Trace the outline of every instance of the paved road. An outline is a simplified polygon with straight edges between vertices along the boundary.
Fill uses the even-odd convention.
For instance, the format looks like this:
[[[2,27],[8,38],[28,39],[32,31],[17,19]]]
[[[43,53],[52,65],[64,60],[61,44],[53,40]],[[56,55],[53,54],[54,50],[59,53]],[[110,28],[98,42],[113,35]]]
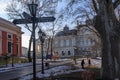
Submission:
[[[13,70],[1,73],[0,74],[0,80],[8,80],[17,78],[25,75],[33,73],[32,69],[33,71],[33,67],[31,66],[26,66],[28,67],[24,67],[13,69]],[[36,67],[36,71],[40,71],[41,67],[42,66],[38,65]]]
[[[21,77],[25,75],[32,74],[33,72],[33,67],[32,66],[28,66],[26,67],[22,67],[13,69],[13,70],[1,73],[0,74],[0,80],[8,80],[17,78]],[[64,62],[59,62],[58,64],[58,62],[54,64],[55,63],[51,64],[50,68],[51,67],[53,67],[66,64],[70,64],[71,62],[72,61],[68,61]],[[37,64],[36,69],[37,72],[41,70],[41,65],[38,65]]]

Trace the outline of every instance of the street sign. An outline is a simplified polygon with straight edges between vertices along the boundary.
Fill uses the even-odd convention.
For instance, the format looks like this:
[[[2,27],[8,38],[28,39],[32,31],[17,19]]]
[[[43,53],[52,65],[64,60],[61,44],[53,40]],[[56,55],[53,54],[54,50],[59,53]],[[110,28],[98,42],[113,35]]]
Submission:
[[[39,22],[50,22],[55,20],[55,18],[53,17],[39,17],[41,18],[37,18],[36,21]]]
[[[16,24],[23,24],[28,23],[32,23],[31,19],[17,19],[13,20],[13,23]]]
[[[42,22],[51,22],[55,20],[55,17],[38,17],[40,18],[36,18],[35,23]],[[13,23],[16,24],[25,24],[26,23],[27,24],[32,23],[32,19],[31,21],[32,18],[32,17],[28,19],[17,19],[13,20]],[[28,18],[28,17],[29,16],[25,17]]]
[[[22,13],[25,18],[26,19],[30,19],[31,17],[28,13],[24,12]]]

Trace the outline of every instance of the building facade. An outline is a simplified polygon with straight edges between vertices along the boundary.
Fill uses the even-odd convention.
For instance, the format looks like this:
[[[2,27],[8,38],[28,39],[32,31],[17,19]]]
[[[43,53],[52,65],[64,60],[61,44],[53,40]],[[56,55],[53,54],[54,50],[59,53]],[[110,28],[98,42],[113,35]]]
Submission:
[[[21,28],[6,20],[2,18],[0,18],[0,56],[8,56],[12,55],[17,56],[21,56],[22,54],[22,43],[21,45],[22,41],[21,38],[22,40],[21,36],[23,33],[21,30]]]
[[[84,56],[91,57],[100,56],[101,52],[101,42],[99,38],[96,34],[97,33],[93,32],[94,29],[90,24],[88,28],[87,25],[78,25],[76,28],[76,29],[69,30],[69,27],[67,26],[64,27],[63,31],[58,32],[53,39],[52,44],[53,44],[52,47],[52,54],[55,55],[56,55],[56,54],[60,56],[60,58],[71,57],[77,57]],[[47,49],[48,47],[48,43],[49,39],[47,39],[44,44],[44,54],[45,56],[47,51],[49,52],[46,54],[51,54],[51,47],[49,44],[49,49]],[[40,43],[39,41],[39,44],[35,46],[41,46],[39,45]]]
[[[88,28],[88,25],[80,25],[76,28],[78,28],[77,35],[76,43],[77,49],[77,53],[82,55],[89,56],[87,57],[92,56],[90,57],[95,56],[100,56],[101,54],[101,42],[100,37],[98,37],[97,33],[96,35],[96,31],[90,24]]]
[[[22,47],[22,57],[27,57],[28,56],[27,52],[28,54],[28,49],[26,47]]]
[[[66,26],[65,26],[63,30],[63,31],[58,32],[54,38],[53,41],[54,39],[53,43],[54,41],[53,46],[54,54],[58,54],[61,58],[64,57],[69,57],[74,56],[75,53],[76,43],[77,29],[68,30],[70,29]]]

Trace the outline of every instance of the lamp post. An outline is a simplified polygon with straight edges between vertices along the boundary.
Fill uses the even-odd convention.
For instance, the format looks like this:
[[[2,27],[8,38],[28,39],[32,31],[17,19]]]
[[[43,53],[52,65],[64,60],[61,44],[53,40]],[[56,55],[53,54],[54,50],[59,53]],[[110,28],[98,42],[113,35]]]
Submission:
[[[74,58],[75,64],[77,64],[76,60],[77,52],[77,48],[78,47],[74,46]]]
[[[14,67],[14,54],[12,54],[12,67]]]
[[[12,67],[14,67],[14,54],[12,52]],[[14,44],[12,42],[11,45],[12,51],[13,49]]]
[[[33,1],[32,4],[28,4],[29,9],[30,11],[32,23],[32,32],[33,46],[33,79],[36,80],[36,57],[35,44],[35,29],[36,29],[35,25],[36,21],[35,23],[36,18],[36,14],[37,8],[38,5],[36,3],[35,5]]]
[[[28,4],[28,5],[30,12],[31,15],[27,14],[28,13],[23,13],[23,17],[24,15],[25,19],[17,19],[13,20],[13,23],[16,24],[25,24],[26,23],[27,24],[32,23],[32,33],[31,36],[32,34],[33,48],[33,79],[36,80],[36,53],[35,48],[36,50],[35,45],[35,30],[37,26],[36,27],[35,23],[42,22],[50,22],[55,20],[55,18],[53,17],[36,17],[37,6],[39,6],[33,2],[35,2],[35,0],[33,0],[32,3],[33,4]]]
[[[44,64],[43,51],[43,42],[44,44],[46,34],[43,32],[42,32],[41,28],[38,32],[39,38],[41,42],[41,48],[42,60],[42,66],[41,71],[42,69],[41,73],[44,74]]]

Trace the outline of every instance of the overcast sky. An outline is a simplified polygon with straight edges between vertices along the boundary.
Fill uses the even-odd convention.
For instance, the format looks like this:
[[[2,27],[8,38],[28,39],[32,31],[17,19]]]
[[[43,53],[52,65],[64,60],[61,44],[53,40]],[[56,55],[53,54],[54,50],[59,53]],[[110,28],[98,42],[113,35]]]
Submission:
[[[7,2],[8,4],[10,0],[0,0],[0,17],[6,18],[7,20],[7,16],[5,11],[4,11],[7,5]]]

